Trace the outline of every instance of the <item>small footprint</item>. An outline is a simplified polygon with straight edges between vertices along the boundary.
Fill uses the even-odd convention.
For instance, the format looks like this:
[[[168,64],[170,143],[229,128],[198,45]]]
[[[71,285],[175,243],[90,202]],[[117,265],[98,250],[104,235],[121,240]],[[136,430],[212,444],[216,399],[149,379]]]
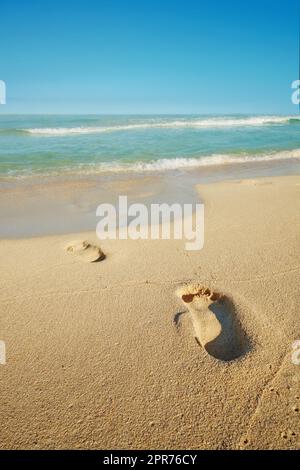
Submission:
[[[177,294],[188,308],[193,324],[197,342],[212,356],[217,359],[225,361],[231,361],[243,355],[248,350],[248,342],[246,336],[235,317],[234,306],[230,299],[224,295],[212,291],[208,288],[197,284],[193,284],[180,288],[177,292]]]
[[[79,257],[83,261],[90,263],[103,260],[105,256],[101,249],[99,247],[92,245],[86,241],[78,240],[71,242],[67,245],[66,250],[67,252]]]

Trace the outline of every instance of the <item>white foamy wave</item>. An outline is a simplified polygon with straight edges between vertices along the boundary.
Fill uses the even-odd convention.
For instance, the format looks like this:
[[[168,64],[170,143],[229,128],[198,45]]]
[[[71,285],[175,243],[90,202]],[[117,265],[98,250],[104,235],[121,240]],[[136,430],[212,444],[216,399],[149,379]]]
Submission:
[[[296,116],[258,116],[254,117],[234,118],[218,117],[203,119],[194,119],[186,120],[147,122],[124,125],[108,126],[84,127],[78,127],[68,128],[64,127],[52,128],[33,128],[23,129],[20,131],[35,135],[46,136],[63,136],[89,134],[107,133],[111,132],[126,131],[144,129],[157,129],[161,128],[168,129],[188,128],[192,129],[205,128],[216,128],[258,126],[282,124],[289,123],[290,120],[296,121],[300,121]]]
[[[209,167],[252,162],[265,162],[279,160],[300,159],[300,147],[299,149],[287,150],[265,154],[248,155],[222,154],[214,154],[206,156],[191,158],[160,159],[147,162],[138,161],[133,163],[109,162],[105,162],[89,164],[81,164],[75,167],[62,167],[58,170],[57,168],[31,171],[25,170],[21,173],[12,171],[2,177],[9,179],[27,179],[28,177],[45,176],[72,176],[76,175],[84,176],[101,174],[126,173],[161,172],[171,170],[179,170],[190,169],[200,167]]]
[[[295,150],[276,152],[267,154],[251,155],[215,154],[197,158],[185,158],[163,159],[155,160],[148,162],[122,163],[114,162],[115,163],[105,162],[97,165],[95,164],[88,167],[83,167],[80,169],[80,173],[91,174],[107,172],[108,173],[112,172],[116,173],[121,172],[151,172],[172,170],[188,168],[204,167],[231,164],[253,162],[259,162],[290,159],[295,158],[300,158],[300,149],[293,149]]]
[[[113,171],[135,171],[139,172],[148,171],[153,171],[174,170],[182,168],[189,168],[205,166],[225,165],[228,164],[254,162],[280,160],[284,160],[294,158],[300,158],[300,149],[297,149],[289,151],[288,150],[260,155],[243,155],[221,154],[215,154],[208,156],[196,158],[180,158],[168,159],[164,158],[159,160],[148,162],[139,162],[129,165],[115,165],[105,164],[100,170]]]

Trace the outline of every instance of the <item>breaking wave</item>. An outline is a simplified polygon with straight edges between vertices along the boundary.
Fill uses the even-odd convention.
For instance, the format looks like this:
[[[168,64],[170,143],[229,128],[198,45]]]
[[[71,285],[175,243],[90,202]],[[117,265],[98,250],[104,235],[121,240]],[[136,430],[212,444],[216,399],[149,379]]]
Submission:
[[[216,117],[197,119],[186,119],[169,121],[163,120],[111,126],[71,127],[36,128],[18,129],[19,132],[35,135],[44,136],[70,136],[86,134],[94,134],[114,132],[149,129],[196,129],[246,127],[250,126],[254,127],[265,126],[291,124],[300,124],[300,118],[293,116],[257,116],[255,117],[242,117],[238,118]]]
[[[300,159],[300,149],[296,149],[264,154],[249,155],[245,154],[214,154],[205,156],[190,158],[185,158],[161,159],[144,162],[140,161],[129,163],[117,161],[81,164],[72,166],[65,166],[40,169],[17,171],[12,170],[5,176],[9,178],[24,178],[36,176],[48,176],[77,175],[84,176],[102,174],[134,173],[153,172],[161,172],[171,170],[181,170],[194,168],[226,165],[233,164],[241,164],[251,162],[264,162],[277,160]]]

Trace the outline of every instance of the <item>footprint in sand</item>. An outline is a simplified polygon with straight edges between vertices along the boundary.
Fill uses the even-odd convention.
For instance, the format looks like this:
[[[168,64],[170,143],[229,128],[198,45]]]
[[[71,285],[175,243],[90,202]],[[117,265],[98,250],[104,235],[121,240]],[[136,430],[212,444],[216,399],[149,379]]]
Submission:
[[[224,295],[214,292],[209,289],[198,284],[181,287],[176,293],[187,307],[191,316],[195,332],[197,342],[212,356],[217,359],[225,361],[230,361],[239,357],[245,353],[248,349],[246,336],[235,317],[233,303]]]
[[[69,243],[66,247],[67,252],[79,257],[83,261],[90,263],[103,260],[105,256],[101,249],[99,247],[92,245],[86,241],[77,240]]]

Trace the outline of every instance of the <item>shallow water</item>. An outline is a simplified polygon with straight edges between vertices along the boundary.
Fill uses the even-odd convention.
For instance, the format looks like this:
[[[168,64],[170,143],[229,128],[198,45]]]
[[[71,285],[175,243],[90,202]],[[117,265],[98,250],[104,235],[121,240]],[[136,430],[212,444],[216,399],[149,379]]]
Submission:
[[[149,209],[150,203],[186,203],[195,204],[201,201],[201,186],[199,195],[194,185],[227,180],[274,176],[279,175],[300,174],[300,161],[296,159],[256,163],[252,162],[237,165],[233,164],[182,170],[158,172],[154,174],[144,173],[127,174],[122,173],[110,175],[105,174],[66,178],[66,175],[45,178],[37,177],[7,182],[0,184],[0,212],[1,216],[0,233],[0,238],[15,238],[68,233],[76,233],[95,230],[99,219],[96,215],[96,209],[100,203],[111,203],[117,206],[119,195],[126,195],[129,203],[144,203]]]
[[[167,116],[53,116],[10,116],[0,115],[0,178],[21,179],[36,175],[91,175],[107,173],[133,172],[138,173],[172,170],[184,170],[189,168],[215,166],[249,162],[300,159],[300,119],[295,116]]]

